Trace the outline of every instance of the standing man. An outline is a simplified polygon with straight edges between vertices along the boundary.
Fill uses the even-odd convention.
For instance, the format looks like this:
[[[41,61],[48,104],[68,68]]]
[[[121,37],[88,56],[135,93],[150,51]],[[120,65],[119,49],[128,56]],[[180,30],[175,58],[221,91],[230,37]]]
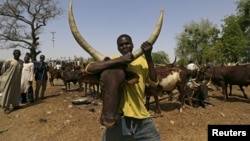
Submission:
[[[152,46],[149,42],[144,42],[141,46],[145,56],[145,58],[141,56],[134,60],[132,52],[133,48],[134,48],[132,40],[130,36],[126,34],[121,34],[117,39],[117,45],[118,49],[122,56],[114,58],[110,60],[102,61],[97,61],[90,63],[86,68],[87,73],[97,73],[102,71],[110,67],[121,64],[127,64],[127,70],[139,74],[139,82],[133,85],[127,84],[123,84],[123,89],[121,95],[122,96],[121,101],[119,108],[120,116],[120,122],[114,127],[110,128],[106,128],[103,137],[103,141],[156,141],[160,141],[160,137],[159,133],[154,125],[153,121],[149,113],[144,105],[144,101],[145,95],[144,96],[145,83],[148,82],[155,87],[158,83],[157,76],[154,67],[151,54],[152,50]]]
[[[22,71],[21,84],[21,102],[23,103],[27,103],[27,96],[28,91],[29,87],[32,87],[32,85],[34,74],[34,63],[32,62],[30,62],[30,55],[28,54],[26,54],[24,58],[24,62]],[[33,99],[29,99],[32,97],[28,97],[29,98],[28,101],[31,102],[33,101]]]
[[[21,51],[16,49],[16,50],[13,51],[13,54],[14,58],[9,59],[5,61],[3,65],[1,70],[1,74],[0,91],[2,91],[2,97],[0,105],[1,105],[4,110],[5,115],[6,114],[10,114],[11,112],[10,106],[12,103],[13,110],[21,108],[19,106],[20,87],[21,83],[21,79],[23,64],[23,60],[19,59],[21,55]]]
[[[34,69],[36,85],[35,94],[34,100],[37,101],[39,99],[44,99],[44,94],[46,90],[48,77],[47,73],[49,69],[49,67],[47,63],[45,61],[44,63],[45,57],[44,55],[40,55],[40,61],[36,62],[35,63],[35,67]]]

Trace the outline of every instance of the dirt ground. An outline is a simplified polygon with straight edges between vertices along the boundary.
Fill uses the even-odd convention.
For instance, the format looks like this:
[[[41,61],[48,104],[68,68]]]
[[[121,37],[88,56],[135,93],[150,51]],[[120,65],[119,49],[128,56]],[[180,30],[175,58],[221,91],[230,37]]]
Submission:
[[[100,111],[102,104],[100,100],[87,105],[76,105],[72,104],[72,100],[76,98],[84,95],[84,91],[80,92],[76,91],[66,92],[63,89],[62,82],[59,80],[55,80],[56,86],[50,86],[49,83],[46,93],[46,97],[44,100],[33,103],[21,104],[22,108],[11,113],[12,114],[7,115],[0,111],[0,141],[17,141],[15,140],[24,141],[100,141],[103,133],[104,128],[99,124]],[[228,102],[224,102],[221,92],[215,89],[209,92],[210,101],[214,106],[209,105],[205,108],[186,108],[181,115],[179,112],[180,103],[176,101],[171,101],[165,100],[161,101],[161,105],[163,117],[153,118],[154,122],[160,133],[162,141],[207,141],[207,128],[208,124],[250,124],[250,100],[245,100],[238,86],[233,86],[233,96],[230,96]],[[250,99],[250,88],[244,88]],[[151,112],[152,114],[155,105],[151,105]]]

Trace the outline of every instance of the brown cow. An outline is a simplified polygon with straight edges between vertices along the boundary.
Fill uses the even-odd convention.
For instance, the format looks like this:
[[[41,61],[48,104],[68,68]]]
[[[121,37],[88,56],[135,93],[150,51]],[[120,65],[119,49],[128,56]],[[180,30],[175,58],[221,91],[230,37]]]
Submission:
[[[59,70],[55,69],[51,67],[49,70],[49,81],[51,86],[54,86],[54,79],[62,79],[61,72],[62,70],[61,69]]]
[[[201,67],[199,71],[198,70],[197,80],[207,80],[211,79],[212,83],[214,84],[222,87],[222,93],[224,97],[225,102],[226,101],[228,100],[227,87],[229,85],[238,85],[240,88],[243,94],[246,99],[248,98],[245,92],[244,91],[243,86],[248,86],[250,83],[250,65],[238,65],[236,66],[222,66],[206,67],[208,66]]]
[[[188,70],[181,66],[167,65],[165,66],[160,66],[155,68],[160,82],[159,83],[160,86],[157,88],[148,88],[151,89],[146,91],[148,96],[153,96],[155,100],[157,108],[155,112],[155,115],[156,117],[161,116],[161,112],[159,102],[158,95],[162,93],[163,92],[171,92],[175,89],[177,88],[180,93],[179,98],[177,99],[179,99],[181,103],[180,111],[181,113],[185,105],[185,99],[186,95],[185,90],[187,81],[190,74]],[[192,98],[188,97],[189,104],[192,106],[191,99]],[[147,97],[146,104],[148,107],[149,99]]]
[[[89,89],[91,96],[95,99],[99,98],[98,94],[100,93],[99,88],[100,78],[99,74],[89,74],[85,72],[84,73],[81,79],[84,84],[85,82],[85,96],[88,92]],[[91,93],[91,86],[93,90]]]
[[[194,82],[196,86],[196,89],[194,89],[188,88],[187,84],[188,80],[193,73],[191,70],[189,70],[182,66],[176,66],[172,63],[173,64],[168,64],[165,66],[160,66],[155,68],[159,79],[160,80],[159,85],[157,88],[155,88],[147,86],[145,92],[147,96],[146,103],[147,108],[149,109],[149,104],[150,96],[153,96],[155,100],[156,106],[155,115],[153,116],[157,117],[161,116],[161,111],[158,96],[162,94],[164,92],[168,92],[166,93],[171,94],[174,89],[177,88],[180,94],[179,95],[178,99],[181,103],[180,111],[181,113],[183,109],[185,106],[187,100],[187,104],[193,107],[193,102],[198,102],[200,106],[205,107],[204,103],[208,96],[207,94],[208,90],[208,85],[210,85],[210,83],[205,84],[201,84]]]
[[[83,89],[82,84],[82,78],[84,74],[84,72],[80,70],[73,70],[75,71],[67,70],[63,70],[61,71],[60,71],[63,82],[64,82],[65,88],[66,91],[70,91],[70,82],[74,82],[72,83],[74,84],[78,83],[79,85],[79,89],[77,90],[81,91]]]

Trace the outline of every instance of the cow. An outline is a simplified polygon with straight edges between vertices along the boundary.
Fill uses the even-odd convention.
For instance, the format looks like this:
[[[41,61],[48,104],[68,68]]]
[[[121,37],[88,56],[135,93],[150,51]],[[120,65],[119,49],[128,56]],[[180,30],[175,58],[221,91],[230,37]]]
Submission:
[[[100,73],[101,95],[102,95],[103,105],[101,114],[100,119],[100,123],[107,128],[112,127],[119,121],[119,117],[118,108],[120,101],[121,100],[119,92],[121,88],[121,84],[125,82],[126,78],[125,68],[121,68],[119,65],[116,69],[110,68],[105,70]],[[98,61],[104,61],[107,57],[96,50],[89,44],[87,42],[81,35],[77,28],[74,18],[72,10],[72,0],[71,0],[69,6],[68,14],[69,20],[70,29],[75,39],[82,48],[89,53],[92,57]],[[147,41],[152,45],[154,44],[158,37],[160,33],[163,22],[163,10],[161,10],[160,16],[154,30],[153,31],[151,35]],[[143,54],[143,49],[139,48],[133,52],[132,53],[135,59],[139,57]],[[135,81],[126,81],[130,83]]]
[[[62,79],[61,72],[62,72],[61,68],[60,70],[55,69],[52,67],[50,67],[49,72],[49,81],[51,86],[54,86],[54,79]]]
[[[237,63],[231,63],[223,64],[221,65],[226,67],[229,66],[236,66],[240,65],[239,62],[235,62]],[[227,95],[232,96],[232,84],[229,84],[229,94]],[[239,85],[238,85],[240,89],[244,96],[246,95],[244,91],[243,87],[242,87]]]
[[[85,83],[85,95],[87,94],[87,90],[89,90],[91,94],[91,96],[95,99],[99,98],[98,94],[100,93],[99,90],[100,84],[99,86],[100,82],[100,78],[99,74],[89,74],[85,72],[84,72],[83,76],[81,78],[82,82]],[[91,86],[92,88],[93,91],[91,93]]]
[[[228,85],[238,85],[240,88],[245,98],[248,99],[248,98],[245,92],[244,91],[243,86],[247,86],[246,87],[250,84],[250,73],[249,68],[250,70],[250,65],[245,64],[247,65],[228,66],[218,66],[210,67],[204,66],[199,69],[198,74],[196,79],[199,80],[206,80],[211,79],[212,83],[221,87],[222,88],[222,92],[224,99],[224,101],[228,101],[228,97],[227,88]]]
[[[161,113],[158,96],[161,96],[163,92],[168,92],[166,93],[171,94],[173,90],[177,88],[180,94],[179,93],[178,99],[181,103],[180,109],[179,109],[181,114],[183,112],[182,111],[186,104],[190,106],[190,107],[194,107],[193,106],[194,101],[198,101],[200,106],[204,107],[205,100],[208,98],[208,87],[211,83],[201,84],[194,82],[197,88],[191,88],[186,84],[193,73],[191,70],[189,70],[182,66],[175,66],[173,62],[172,64],[168,64],[164,66],[155,67],[159,80],[159,85],[156,87],[158,88],[147,86],[145,91],[147,96],[146,101],[146,106],[148,110],[149,108],[149,104],[150,96],[153,96],[155,100],[156,106],[155,114],[154,117],[157,117],[162,116]]]
[[[82,77],[84,73],[80,70],[71,71],[69,70],[65,70],[61,71],[62,80],[63,80],[65,86],[65,90],[68,91],[70,90],[70,82],[74,82],[72,83],[74,84],[78,83],[79,85],[79,89],[77,90],[81,91],[83,89],[82,84]]]
[[[176,87],[179,92],[180,93],[178,99],[181,103],[180,109],[179,109],[181,114],[182,112],[182,111],[185,106],[185,102],[186,94],[185,90],[186,88],[186,84],[188,80],[190,74],[191,74],[186,68],[182,66],[166,65],[167,66],[163,66],[155,67],[156,72],[159,80],[159,84],[158,88],[148,88],[151,89],[146,91],[147,93],[146,95],[148,96],[146,100],[146,105],[148,105],[149,101],[149,96],[153,96],[155,100],[157,108],[156,109],[155,113],[155,117],[161,116],[161,112],[160,107],[158,100],[158,97],[160,93],[166,92],[171,93]],[[188,101],[191,102],[191,98],[190,97]],[[192,106],[192,103],[188,104]]]

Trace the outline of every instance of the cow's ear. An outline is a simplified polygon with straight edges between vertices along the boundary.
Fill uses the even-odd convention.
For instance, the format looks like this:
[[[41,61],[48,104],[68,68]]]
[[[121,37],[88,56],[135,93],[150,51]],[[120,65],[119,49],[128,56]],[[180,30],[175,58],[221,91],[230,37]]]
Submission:
[[[126,81],[128,84],[132,84],[131,85],[139,82],[139,78],[138,74],[135,73],[130,71],[125,71],[126,77]]]

